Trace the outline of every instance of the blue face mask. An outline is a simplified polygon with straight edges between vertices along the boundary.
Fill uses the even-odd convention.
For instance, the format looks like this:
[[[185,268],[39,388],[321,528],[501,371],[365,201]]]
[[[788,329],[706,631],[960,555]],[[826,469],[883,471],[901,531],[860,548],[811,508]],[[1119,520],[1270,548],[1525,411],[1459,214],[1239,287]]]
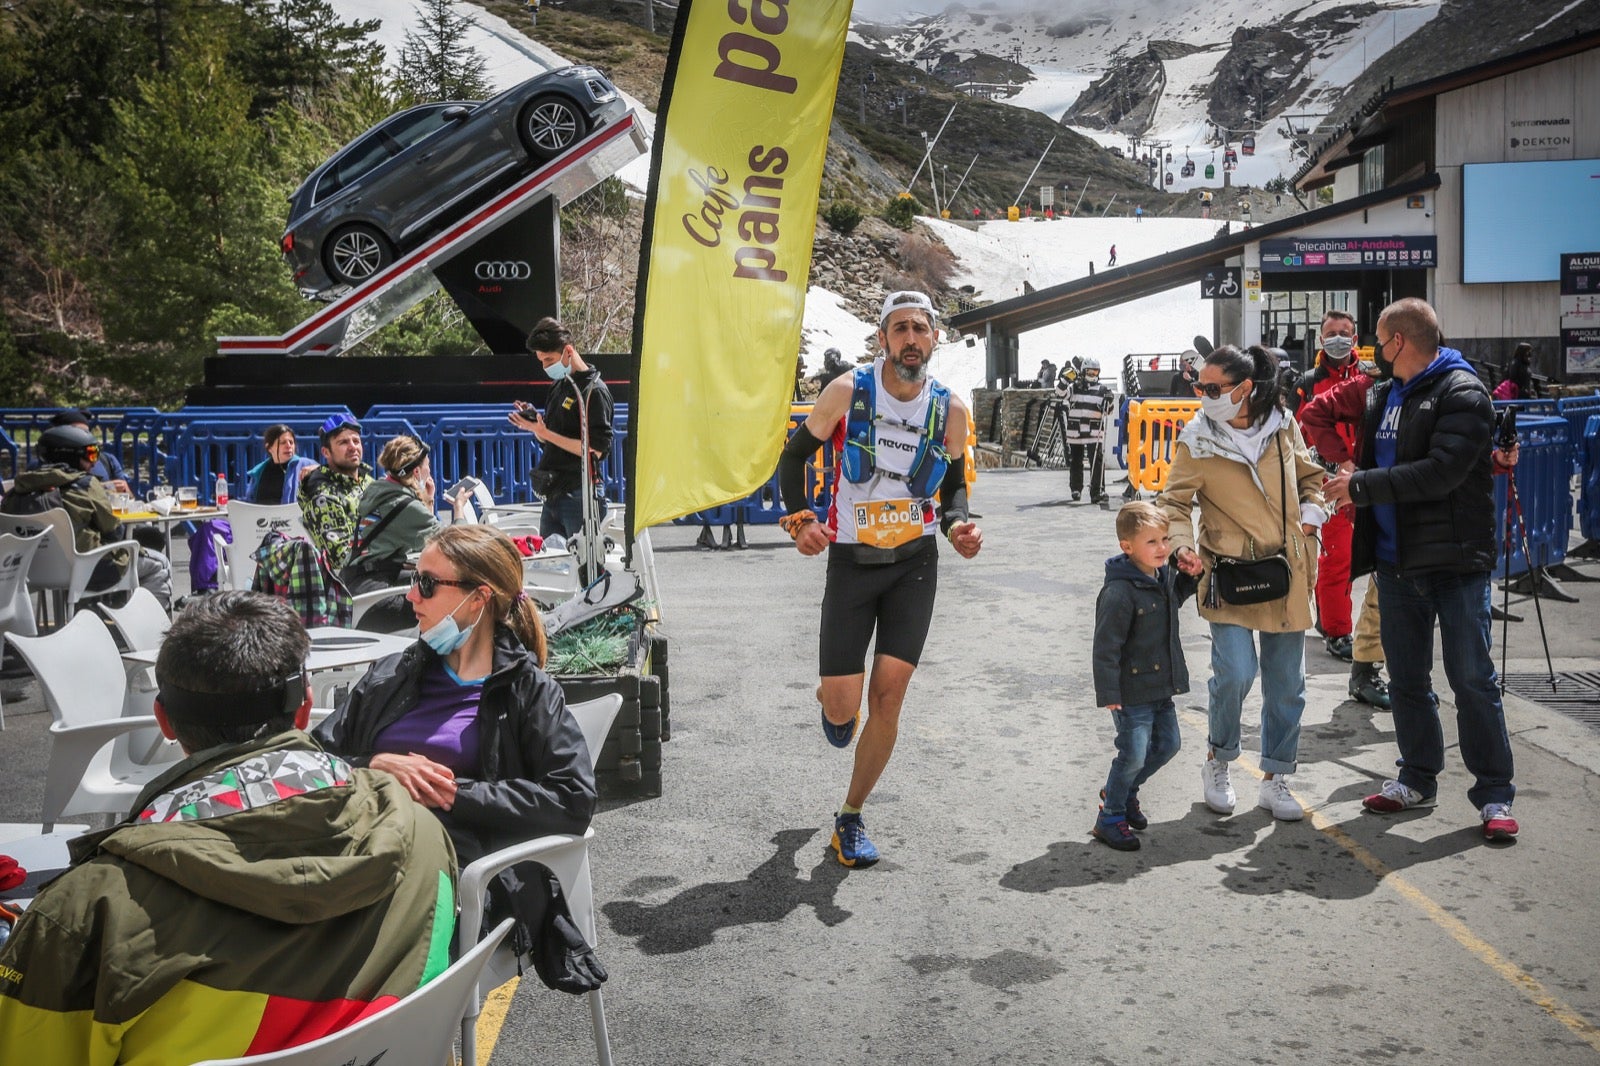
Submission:
[[[559,381],[568,377],[570,370],[566,365],[558,361],[558,362],[544,368],[545,372],[549,378],[555,381]]]
[[[478,618],[464,628],[459,627],[452,612],[426,631],[419,634],[421,639],[440,656],[446,656],[458,649],[466,643],[477,623],[482,617],[483,609],[480,609]]]

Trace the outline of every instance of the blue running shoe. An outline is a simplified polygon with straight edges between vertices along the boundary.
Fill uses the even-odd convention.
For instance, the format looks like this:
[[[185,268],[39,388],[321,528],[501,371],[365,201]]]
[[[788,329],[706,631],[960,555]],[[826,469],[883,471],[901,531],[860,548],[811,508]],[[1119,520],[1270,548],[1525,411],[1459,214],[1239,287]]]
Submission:
[[[1100,840],[1115,850],[1124,851],[1140,850],[1141,840],[1131,831],[1128,820],[1124,819],[1108,822],[1103,818],[1097,818],[1095,826],[1091,829],[1091,835]]]
[[[860,813],[837,815],[830,846],[837,852],[839,862],[846,867],[855,868],[869,867],[879,861],[879,852],[867,836]]]
[[[824,711],[821,718],[823,730],[826,738],[832,746],[842,749],[847,747],[852,741],[859,719],[859,712],[845,725],[835,725],[827,719]]]
[[[1125,819],[1133,830],[1145,830],[1148,826],[1148,819],[1143,813],[1141,804],[1136,796],[1129,796],[1126,802],[1125,813]],[[1100,800],[1104,801],[1107,793],[1102,789],[1099,794]]]

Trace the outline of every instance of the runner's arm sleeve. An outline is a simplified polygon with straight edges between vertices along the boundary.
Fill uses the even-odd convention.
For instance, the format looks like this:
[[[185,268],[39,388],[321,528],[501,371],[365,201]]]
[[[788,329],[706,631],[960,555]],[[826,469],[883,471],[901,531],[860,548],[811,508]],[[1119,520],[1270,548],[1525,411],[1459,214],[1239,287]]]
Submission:
[[[778,467],[780,493],[786,510],[790,514],[809,509],[810,503],[805,490],[805,467],[807,461],[824,443],[814,436],[803,422],[789,438],[781,452]]]
[[[940,487],[941,519],[941,532],[947,536],[953,524],[970,521],[965,471],[965,455],[951,459]]]

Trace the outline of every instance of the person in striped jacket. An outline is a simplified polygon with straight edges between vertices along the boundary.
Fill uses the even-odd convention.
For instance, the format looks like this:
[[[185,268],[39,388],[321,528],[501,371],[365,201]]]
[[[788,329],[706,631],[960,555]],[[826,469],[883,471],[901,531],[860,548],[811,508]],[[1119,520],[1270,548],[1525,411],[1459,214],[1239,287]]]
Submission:
[[[1063,437],[1066,448],[1072,500],[1080,500],[1084,484],[1084,465],[1089,465],[1089,489],[1091,502],[1100,503],[1106,499],[1104,484],[1104,461],[1105,421],[1114,401],[1112,389],[1100,383],[1100,363],[1093,356],[1081,359],[1080,372],[1068,387],[1063,415]]]

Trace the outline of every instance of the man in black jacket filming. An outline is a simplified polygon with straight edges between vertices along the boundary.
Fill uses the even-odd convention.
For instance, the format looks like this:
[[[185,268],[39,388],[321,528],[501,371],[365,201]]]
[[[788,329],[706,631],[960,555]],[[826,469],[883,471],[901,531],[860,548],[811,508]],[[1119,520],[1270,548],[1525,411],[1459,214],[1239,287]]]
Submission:
[[[1358,509],[1352,559],[1354,573],[1375,572],[1378,583],[1382,639],[1391,674],[1390,692],[1401,768],[1398,776],[1362,802],[1369,811],[1386,814],[1434,805],[1444,757],[1444,739],[1431,683],[1434,624],[1439,624],[1445,669],[1456,703],[1459,740],[1464,763],[1476,780],[1468,792],[1490,841],[1510,841],[1519,830],[1511,815],[1513,762],[1490,646],[1490,575],[1496,556],[1491,447],[1493,411],[1489,393],[1457,350],[1441,347],[1441,329],[1434,309],[1421,299],[1405,298],[1384,309],[1376,325],[1378,383],[1368,392],[1361,469],[1331,477],[1324,489],[1328,507],[1354,503]]]

